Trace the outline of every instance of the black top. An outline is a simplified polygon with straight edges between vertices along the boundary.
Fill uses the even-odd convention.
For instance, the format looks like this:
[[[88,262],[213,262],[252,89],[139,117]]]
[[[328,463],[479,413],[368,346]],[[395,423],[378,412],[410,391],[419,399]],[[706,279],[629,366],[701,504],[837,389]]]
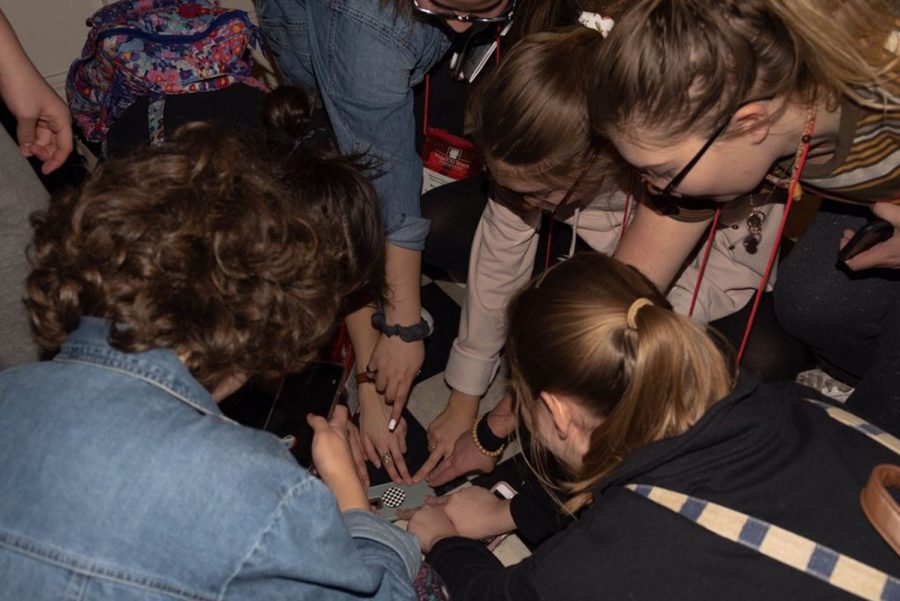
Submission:
[[[799,399],[814,393],[796,385],[767,386],[750,376],[683,435],[658,442],[638,450],[595,488],[595,503],[583,511],[578,521],[543,544],[532,556],[507,569],[479,543],[459,537],[437,543],[427,558],[446,582],[454,599],[717,599],[809,599],[852,598],[843,591],[707,531],[700,526],[624,488],[629,482],[657,485],[730,507],[796,532],[889,573],[900,574],[900,560],[868,523],[859,505],[859,495],[874,464],[899,461],[895,454],[863,435],[831,419],[822,408]]]

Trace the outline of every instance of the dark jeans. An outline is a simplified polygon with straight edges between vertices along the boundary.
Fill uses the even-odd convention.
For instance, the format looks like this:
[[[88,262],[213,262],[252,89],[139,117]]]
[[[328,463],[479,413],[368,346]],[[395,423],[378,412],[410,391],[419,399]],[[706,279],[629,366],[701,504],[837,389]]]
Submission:
[[[857,388],[847,402],[847,409],[896,435],[900,431],[900,291],[900,274],[894,270],[871,270],[855,273],[845,269],[836,259],[843,229],[858,229],[872,217],[867,208],[824,205],[782,265],[775,293],[775,312],[780,324],[814,351],[824,371]]]

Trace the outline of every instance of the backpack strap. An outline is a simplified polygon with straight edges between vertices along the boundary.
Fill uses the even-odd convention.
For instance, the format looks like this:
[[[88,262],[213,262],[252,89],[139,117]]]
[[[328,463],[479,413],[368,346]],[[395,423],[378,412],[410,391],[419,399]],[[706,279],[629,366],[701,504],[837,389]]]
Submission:
[[[657,486],[634,484],[627,484],[626,488],[662,506],[716,534],[854,595],[871,600],[900,600],[900,580],[866,564],[793,532],[724,506]]]
[[[165,95],[157,93],[150,93],[148,100],[148,128],[150,144],[153,148],[159,146],[163,143],[165,133],[164,129]]]
[[[839,422],[852,428],[868,437],[897,454],[900,455],[900,440],[876,426],[857,416],[839,407],[817,400],[809,398],[803,400],[819,406],[824,409],[829,416]]]

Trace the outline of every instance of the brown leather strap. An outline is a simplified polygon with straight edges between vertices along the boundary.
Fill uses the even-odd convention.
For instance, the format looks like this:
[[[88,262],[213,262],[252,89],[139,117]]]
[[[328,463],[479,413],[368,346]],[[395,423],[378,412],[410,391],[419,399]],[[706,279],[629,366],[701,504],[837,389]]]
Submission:
[[[876,530],[895,551],[900,555],[900,506],[891,494],[889,488],[900,488],[900,465],[882,464],[874,468],[866,485],[861,492],[860,499],[862,509]]]

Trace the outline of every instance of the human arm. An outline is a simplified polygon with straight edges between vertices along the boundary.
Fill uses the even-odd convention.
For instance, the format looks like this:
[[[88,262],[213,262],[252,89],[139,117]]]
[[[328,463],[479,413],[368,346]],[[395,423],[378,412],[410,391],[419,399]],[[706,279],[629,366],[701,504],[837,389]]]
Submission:
[[[459,335],[454,341],[444,376],[452,390],[446,408],[429,426],[429,446],[433,449],[428,459],[413,478],[420,480],[428,475],[442,459],[451,454],[457,442],[471,427],[477,413],[479,399],[485,392],[499,365],[499,354],[505,339],[505,308],[509,299],[530,277],[538,243],[537,231],[540,221],[540,211],[497,201],[490,197],[473,238],[465,300],[460,317]]]
[[[405,342],[398,336],[388,336],[380,332],[366,365],[375,374],[375,386],[392,406],[388,423],[398,424],[412,384],[424,359],[424,342],[420,340]],[[420,289],[421,285],[421,252],[401,247],[389,242],[386,246],[386,278],[388,293],[384,308],[385,323],[390,325],[413,326],[421,321]]]
[[[360,420],[360,440],[365,457],[377,467],[384,466],[394,482],[409,481],[410,477],[405,461],[407,425],[402,417],[398,420],[397,426],[392,432],[388,427],[392,409],[378,392],[373,382],[360,382],[358,386]],[[345,320],[356,359],[357,370],[362,373],[380,336],[379,332],[372,327],[371,318],[375,307],[366,306],[348,315]],[[386,453],[390,453],[391,461],[382,462],[382,458]]]
[[[418,541],[410,534],[382,520],[370,511],[365,493],[351,466],[352,460],[346,439],[347,408],[338,405],[331,421],[313,415],[307,418],[314,430],[313,457],[322,482],[291,463],[293,485],[284,487],[276,505],[266,512],[271,518],[247,550],[248,554],[222,591],[222,599],[289,598],[373,599],[384,601],[415,598],[411,584],[421,562]]]
[[[663,291],[667,290],[687,259],[709,224],[711,219],[705,219],[698,221],[680,221],[664,215],[641,202],[613,257],[636,268]]]
[[[451,522],[457,535],[474,539],[480,539],[510,532],[516,528],[510,509],[510,500],[497,498],[489,489],[478,486],[470,486],[455,492],[436,497],[426,497],[425,505],[440,508]],[[415,529],[409,529],[414,533]]]
[[[35,156],[42,161],[42,172],[47,174],[61,166],[70,153],[73,145],[70,113],[68,108],[59,96],[50,88],[26,55],[6,17],[0,11],[0,96],[17,120],[17,140],[24,156]]]
[[[381,207],[387,243],[386,254],[387,303],[385,307],[385,322],[389,325],[411,326],[421,320],[419,293],[421,253],[430,223],[421,216],[422,165],[415,148],[415,128],[412,87],[445,52],[448,42],[439,29],[415,19],[396,14],[393,8],[383,3],[344,4],[311,2],[306,4],[311,59],[321,95],[342,153],[364,154],[371,167],[370,173]],[[409,388],[425,357],[422,341],[404,342],[398,337],[382,336],[368,366],[377,369],[376,383],[389,402],[395,402],[394,419],[398,419],[407,398]]]
[[[892,237],[867,249],[846,262],[847,267],[854,271],[860,271],[879,267],[893,269],[900,269],[900,205],[887,202],[880,202],[873,205],[872,210],[876,216],[887,221],[893,225],[894,231]],[[853,230],[844,230],[840,245],[842,249],[854,235]]]

